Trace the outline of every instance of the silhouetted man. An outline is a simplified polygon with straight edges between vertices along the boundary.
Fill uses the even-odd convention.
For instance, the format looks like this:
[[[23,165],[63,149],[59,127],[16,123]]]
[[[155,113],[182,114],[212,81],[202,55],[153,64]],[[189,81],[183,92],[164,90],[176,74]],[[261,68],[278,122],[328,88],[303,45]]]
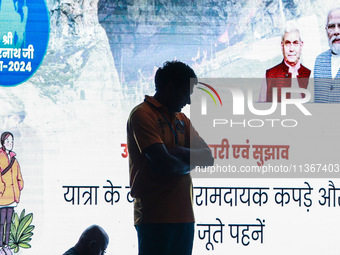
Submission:
[[[80,238],[76,245],[63,254],[64,255],[104,255],[109,242],[109,238],[107,234],[101,227],[96,225],[92,225],[85,230],[80,237]]]
[[[193,70],[182,62],[173,61],[165,63],[163,67],[158,69],[155,76],[156,94],[152,97],[146,96],[144,102],[134,108],[131,113],[127,125],[127,139],[129,154],[130,177],[131,195],[135,198],[134,205],[134,221],[138,237],[139,255],[190,255],[192,250],[194,231],[194,216],[192,204],[193,187],[190,172],[196,165],[205,166],[214,164],[210,149],[192,126],[190,120],[180,111],[186,104],[190,104],[190,96],[197,78]]]

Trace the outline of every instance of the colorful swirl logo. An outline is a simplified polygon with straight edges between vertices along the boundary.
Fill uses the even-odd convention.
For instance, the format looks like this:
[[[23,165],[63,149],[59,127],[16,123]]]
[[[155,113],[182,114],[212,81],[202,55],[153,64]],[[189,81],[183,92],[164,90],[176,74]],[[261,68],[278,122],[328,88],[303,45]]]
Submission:
[[[198,83],[205,86],[211,90],[217,97],[219,101],[221,106],[222,106],[222,102],[220,97],[216,90],[211,86],[205,83],[199,82]],[[213,95],[210,91],[206,89],[201,87],[196,87],[201,90],[202,90],[208,94],[213,100],[215,104],[216,106],[217,104],[217,103]]]

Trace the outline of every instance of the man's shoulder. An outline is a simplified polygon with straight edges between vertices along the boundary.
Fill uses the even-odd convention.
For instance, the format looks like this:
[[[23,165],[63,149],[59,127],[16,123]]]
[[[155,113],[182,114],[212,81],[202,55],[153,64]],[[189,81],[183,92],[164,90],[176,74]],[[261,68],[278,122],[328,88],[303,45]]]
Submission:
[[[330,49],[327,50],[318,55],[316,59],[316,62],[321,61],[327,60],[331,58],[331,53]]]
[[[146,102],[143,102],[133,108],[130,113],[129,118],[130,119],[137,116],[140,116],[153,114],[154,111],[150,105]]]
[[[73,247],[71,248],[62,255],[79,255],[79,254],[75,248]]]
[[[280,75],[285,75],[283,74],[288,73],[288,67],[283,63],[285,62],[282,62],[271,68],[266,70],[266,78],[270,78],[272,77],[276,78]]]

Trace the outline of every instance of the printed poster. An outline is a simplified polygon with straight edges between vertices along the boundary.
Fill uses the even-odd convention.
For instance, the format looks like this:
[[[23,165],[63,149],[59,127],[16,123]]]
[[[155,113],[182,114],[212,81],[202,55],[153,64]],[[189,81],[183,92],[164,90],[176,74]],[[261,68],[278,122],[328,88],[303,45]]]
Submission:
[[[192,104],[184,109],[199,133],[207,142],[215,158],[215,165],[209,169],[199,168],[192,171],[194,190],[193,202],[196,221],[193,254],[215,255],[226,254],[337,254],[339,249],[339,149],[340,108],[338,103],[315,103],[315,91],[314,66],[316,57],[330,48],[325,27],[329,10],[340,5],[335,1],[310,0],[306,1],[131,1],[1,0],[0,17],[0,131],[16,159],[10,169],[16,169],[16,191],[18,195],[10,205],[0,197],[0,229],[11,225],[8,234],[8,248],[12,254],[62,254],[76,244],[82,231],[94,223],[102,226],[110,237],[107,254],[137,254],[138,248],[136,232],[133,225],[133,199],[130,194],[129,184],[128,153],[126,145],[126,123],[131,109],[144,100],[144,95],[154,95],[154,73],[165,61],[180,60],[191,66],[199,78],[192,97]],[[294,23],[299,29],[303,45],[300,58],[301,64],[311,71],[308,87],[295,93],[303,93],[304,97],[293,99],[284,91],[281,100],[261,104],[259,100],[266,70],[282,62],[282,32],[287,23]],[[6,172],[1,179],[0,191],[5,194]],[[5,170],[8,157],[0,158],[1,171]]]

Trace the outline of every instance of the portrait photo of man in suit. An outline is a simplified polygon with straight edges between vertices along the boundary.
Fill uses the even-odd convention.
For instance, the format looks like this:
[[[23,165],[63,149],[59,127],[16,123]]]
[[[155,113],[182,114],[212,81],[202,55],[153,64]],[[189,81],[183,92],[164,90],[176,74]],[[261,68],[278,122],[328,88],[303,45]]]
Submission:
[[[282,35],[282,39],[281,44],[282,49],[283,59],[281,63],[267,70],[266,71],[266,80],[262,84],[259,98],[259,102],[273,102],[273,94],[273,88],[277,88],[277,96],[278,102],[281,102],[281,88],[291,88],[295,89],[300,88],[307,89],[308,85],[308,81],[310,76],[311,71],[309,69],[302,65],[300,60],[303,47],[303,42],[301,39],[300,31],[297,27],[293,25],[288,25],[285,29]],[[304,98],[305,95],[302,93],[287,93],[287,98]]]

